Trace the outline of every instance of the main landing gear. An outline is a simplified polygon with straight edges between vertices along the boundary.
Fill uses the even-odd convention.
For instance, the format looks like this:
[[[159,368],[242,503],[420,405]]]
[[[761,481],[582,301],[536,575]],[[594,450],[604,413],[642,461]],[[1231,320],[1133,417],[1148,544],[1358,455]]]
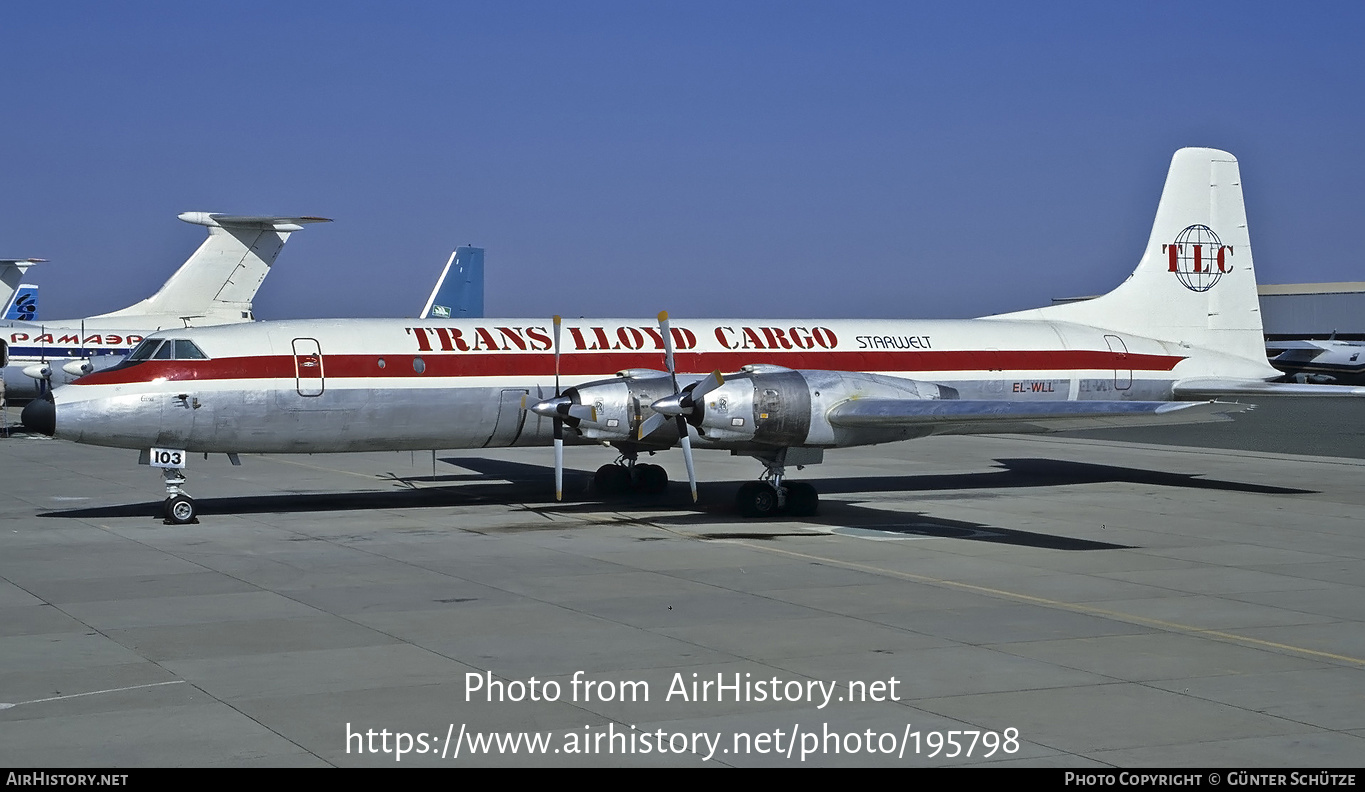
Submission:
[[[803,482],[785,483],[785,467],[770,460],[759,458],[764,462],[766,469],[760,480],[746,483],[740,487],[736,497],[736,508],[744,517],[768,517],[783,514],[795,517],[814,516],[818,509],[818,493],[812,485]]]
[[[178,525],[198,523],[197,514],[197,508],[194,500],[182,491],[181,487],[186,480],[182,469],[172,468],[164,468],[163,473],[166,489],[167,497],[164,503],[164,523],[168,525]]]
[[[661,466],[650,464],[637,464],[638,453],[626,453],[621,455],[615,463],[602,466],[596,472],[594,478],[595,491],[602,499],[615,499],[633,494],[650,495],[660,495],[667,491],[669,480],[666,470]]]

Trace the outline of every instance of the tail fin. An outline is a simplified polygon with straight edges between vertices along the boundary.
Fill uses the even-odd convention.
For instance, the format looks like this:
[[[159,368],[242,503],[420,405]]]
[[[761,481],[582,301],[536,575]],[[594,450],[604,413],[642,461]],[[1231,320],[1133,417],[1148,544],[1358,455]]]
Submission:
[[[1010,315],[1084,324],[1160,340],[1204,347],[1265,364],[1266,357],[1257,287],[1237,159],[1225,151],[1203,148],[1183,148],[1174,154],[1145,253],[1131,276],[1111,292],[1095,299],[1058,305]]]
[[[21,284],[16,291],[12,300],[0,318],[7,320],[14,320],[26,322],[31,322],[37,320],[39,287],[33,284]]]
[[[0,306],[4,306],[4,310],[0,312],[0,317],[7,319],[18,319],[25,320],[23,314],[28,313],[36,314],[37,287],[21,283],[26,271],[35,264],[44,262],[44,259],[0,259]],[[32,292],[33,312],[21,310],[25,303],[23,295]]]
[[[326,218],[294,217],[238,216],[188,211],[178,216],[183,221],[208,227],[209,236],[154,295],[127,308],[100,316],[106,317],[155,316],[183,320],[188,324],[213,324],[252,320],[252,300],[290,234],[308,223],[331,222]]]
[[[445,266],[426,304],[418,318],[481,318],[484,314],[483,296],[484,286],[484,249],[466,246],[457,248]]]

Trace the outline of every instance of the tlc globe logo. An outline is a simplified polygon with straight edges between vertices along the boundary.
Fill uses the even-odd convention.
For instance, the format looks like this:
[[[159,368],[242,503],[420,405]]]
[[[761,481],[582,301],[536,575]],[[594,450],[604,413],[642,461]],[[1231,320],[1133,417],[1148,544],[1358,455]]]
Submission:
[[[1205,225],[1198,224],[1189,226],[1180,232],[1173,243],[1163,245],[1163,251],[1167,253],[1170,273],[1174,273],[1185,287],[1196,292],[1207,292],[1233,267],[1225,259],[1233,253],[1233,247],[1223,245],[1215,232]]]

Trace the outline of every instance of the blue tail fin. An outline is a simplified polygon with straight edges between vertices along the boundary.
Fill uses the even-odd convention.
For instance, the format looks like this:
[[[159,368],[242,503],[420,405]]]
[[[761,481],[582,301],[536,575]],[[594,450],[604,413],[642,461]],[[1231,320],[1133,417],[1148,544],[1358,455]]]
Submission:
[[[38,306],[38,298],[39,286],[31,284],[21,284],[16,291],[2,318],[6,320],[14,320],[30,322],[37,318]]]
[[[451,256],[441,274],[419,318],[480,318],[484,316],[484,249],[473,247],[459,247]]]
[[[44,259],[8,259],[0,258],[0,306],[4,306],[0,313],[0,319],[9,320],[30,320],[36,315],[37,305],[37,286],[21,283],[28,269],[36,264],[42,263]],[[24,294],[32,294],[25,300]]]

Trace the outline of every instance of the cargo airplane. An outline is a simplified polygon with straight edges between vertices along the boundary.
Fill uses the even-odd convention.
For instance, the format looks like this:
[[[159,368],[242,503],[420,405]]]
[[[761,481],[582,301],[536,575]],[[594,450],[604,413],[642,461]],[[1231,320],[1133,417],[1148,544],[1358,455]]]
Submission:
[[[1038,432],[1065,429],[1223,420],[1248,405],[1218,401],[1223,397],[1261,398],[1279,394],[1365,396],[1365,389],[1269,382],[1280,375],[1266,360],[1238,163],[1226,151],[1192,148],[1174,154],[1147,248],[1132,275],[1109,294],[1092,300],[970,320],[668,320],[537,320],[533,319],[413,320],[350,319],[271,322],[166,331],[149,336],[121,365],[80,378],[25,408],[25,424],[76,442],[136,449],[167,478],[166,520],[175,524],[195,521],[196,504],[182,489],[188,453],[281,453],[554,446],[556,488],[561,494],[564,442],[612,446],[620,456],[594,477],[600,494],[662,490],[668,483],[662,467],[637,463],[640,454],[680,445],[696,500],[692,446],[757,457],[764,475],[740,488],[736,506],[747,516],[812,514],[819,504],[815,487],[788,479],[788,470],[822,461],[824,451],[943,434]]]
[[[307,223],[330,222],[324,218],[242,216],[188,211],[178,216],[182,221],[207,227],[209,236],[152,296],[121,310],[80,319],[41,321],[0,320],[0,357],[7,400],[13,404],[23,404],[52,388],[88,373],[114,365],[146,337],[157,330],[253,321],[252,300],[289,236]],[[38,260],[5,260],[22,276],[23,267]]]

